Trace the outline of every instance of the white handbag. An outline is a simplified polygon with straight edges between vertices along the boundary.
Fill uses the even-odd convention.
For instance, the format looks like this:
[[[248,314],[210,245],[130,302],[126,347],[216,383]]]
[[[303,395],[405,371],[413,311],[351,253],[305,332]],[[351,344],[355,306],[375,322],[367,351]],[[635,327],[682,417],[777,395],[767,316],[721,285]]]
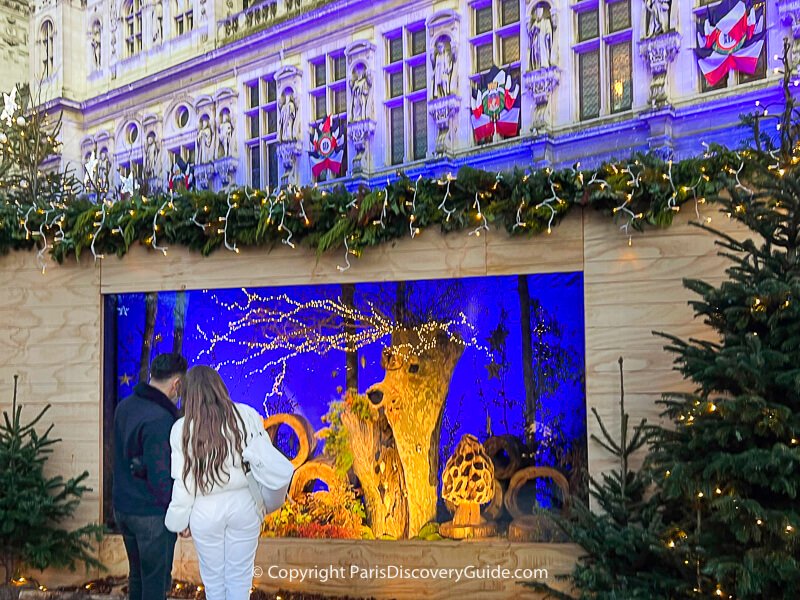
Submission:
[[[263,425],[259,423],[257,429],[257,433],[248,440],[242,454],[243,462],[247,464],[249,468],[246,474],[248,481],[249,487],[257,506],[263,514],[268,514],[278,509],[283,505],[294,471],[294,466],[281,452],[274,447],[267,431],[263,429]]]

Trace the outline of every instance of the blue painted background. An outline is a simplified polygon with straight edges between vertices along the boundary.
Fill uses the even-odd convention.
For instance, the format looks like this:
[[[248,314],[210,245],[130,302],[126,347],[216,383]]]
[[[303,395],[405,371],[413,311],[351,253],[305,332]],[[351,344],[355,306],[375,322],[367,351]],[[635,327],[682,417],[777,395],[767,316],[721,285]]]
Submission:
[[[446,458],[463,433],[471,433],[484,440],[488,433],[525,435],[525,397],[523,377],[518,276],[504,276],[461,279],[405,282],[409,306],[419,320],[450,318],[461,312],[466,316],[480,347],[467,347],[454,370],[444,413],[441,454]],[[281,392],[270,396],[277,367],[253,374],[277,353],[268,354],[261,358],[249,358],[252,352],[241,342],[265,339],[256,326],[243,329],[209,355],[207,337],[229,332],[229,324],[244,314],[233,305],[246,302],[245,291],[238,289],[187,291],[186,315],[183,352],[191,365],[201,363],[218,366],[234,400],[256,407],[261,413],[296,412],[305,415],[317,429],[324,426],[321,420],[330,402],[341,398],[345,387],[345,353],[336,350],[322,355],[308,353],[289,360]],[[540,332],[539,344],[534,345],[534,365],[541,370],[560,358],[568,357],[568,366],[552,392],[543,394],[532,434],[537,441],[550,440],[539,449],[537,463],[552,464],[557,460],[552,450],[553,443],[563,450],[572,446],[586,447],[586,408],[584,386],[583,278],[581,273],[527,275],[530,298],[539,308],[540,319],[531,326]],[[117,295],[117,401],[129,394],[136,383],[145,324],[145,293]],[[159,292],[152,356],[172,350],[175,292]],[[396,296],[396,282],[355,284],[355,306],[367,312],[370,304],[391,316]],[[263,298],[274,298],[284,294],[300,302],[340,297],[342,288],[338,285],[249,289]],[[380,357],[382,347],[390,343],[389,336],[358,351],[360,393],[383,378]],[[493,361],[502,365],[493,374],[488,367]]]

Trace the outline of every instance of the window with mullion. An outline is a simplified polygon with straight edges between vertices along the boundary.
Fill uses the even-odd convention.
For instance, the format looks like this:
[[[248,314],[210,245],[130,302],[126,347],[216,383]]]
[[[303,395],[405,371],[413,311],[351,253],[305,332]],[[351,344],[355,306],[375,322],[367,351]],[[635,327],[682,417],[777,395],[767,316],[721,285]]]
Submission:
[[[578,85],[578,110],[580,120],[594,119],[606,114],[611,114],[630,110],[632,106],[632,79],[631,0],[598,0],[588,6],[584,3],[580,6],[580,12],[574,14],[576,66]]]
[[[125,14],[126,30],[126,50],[127,56],[132,56],[142,50],[142,7],[141,0],[131,0],[126,6]]]
[[[270,190],[276,188],[278,184],[277,137],[277,86],[273,74],[269,74],[256,81],[246,84],[246,94],[249,109],[245,113],[248,174],[250,186],[257,187],[267,186]]]
[[[632,64],[631,43],[629,39],[609,46],[610,93],[610,109],[612,113],[625,111],[630,109],[632,105]]]
[[[41,31],[41,38],[43,57],[42,61],[43,65],[43,75],[45,78],[50,76],[53,72],[54,66],[54,26],[52,21],[48,19],[42,24]]]
[[[592,50],[578,54],[578,64],[580,88],[580,114],[581,120],[596,118],[600,115],[601,102],[600,93],[600,71],[599,50]]]
[[[472,5],[472,26],[473,36],[471,40],[473,64],[472,73],[476,75],[487,72],[494,64],[502,68],[519,66],[521,54],[521,24],[520,5],[517,0],[491,0],[491,2]]]
[[[387,147],[388,162],[393,165],[401,164],[409,160],[422,160],[427,154],[427,86],[428,82],[427,65],[427,31],[423,22],[408,25],[402,30],[389,33],[386,38],[387,65],[384,69],[386,88],[386,115],[388,142]]]

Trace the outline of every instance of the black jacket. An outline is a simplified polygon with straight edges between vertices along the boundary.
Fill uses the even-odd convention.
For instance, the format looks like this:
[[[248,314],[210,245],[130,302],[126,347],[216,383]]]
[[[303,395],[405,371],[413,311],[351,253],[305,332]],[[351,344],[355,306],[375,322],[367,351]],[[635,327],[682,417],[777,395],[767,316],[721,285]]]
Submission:
[[[171,497],[172,483],[170,468],[171,453],[169,440],[171,428],[178,416],[177,408],[166,395],[148,384],[138,383],[135,387],[132,395],[124,399],[116,408],[114,423],[114,459],[112,495],[114,510],[133,515],[165,515]]]

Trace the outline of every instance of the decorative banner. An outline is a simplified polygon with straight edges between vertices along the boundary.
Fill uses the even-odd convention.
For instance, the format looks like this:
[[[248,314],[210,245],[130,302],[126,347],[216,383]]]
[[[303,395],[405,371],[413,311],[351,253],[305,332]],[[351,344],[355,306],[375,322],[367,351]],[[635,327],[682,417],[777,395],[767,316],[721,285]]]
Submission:
[[[698,45],[695,51],[698,58],[698,64],[709,86],[714,86],[732,70],[752,75],[756,72],[759,58],[764,49],[765,38],[764,15],[764,2],[760,1],[753,7],[754,0],[724,0],[714,8],[708,8],[705,21],[697,24],[697,33]]]
[[[343,128],[339,127],[338,121],[334,126],[332,115],[328,115],[321,124],[312,125],[310,137],[311,149],[309,153],[312,169],[312,173],[315,178],[320,176],[325,170],[329,170],[334,176],[338,176],[341,170],[345,145]]]
[[[169,191],[179,191],[182,189],[189,190],[194,188],[194,182],[193,165],[184,161],[181,156],[177,156],[170,175],[168,185]]]
[[[520,87],[518,82],[514,80],[509,71],[493,66],[487,74],[482,76],[479,87],[473,91],[471,120],[476,142],[491,138],[495,132],[504,137],[512,137],[519,134],[520,106]]]

